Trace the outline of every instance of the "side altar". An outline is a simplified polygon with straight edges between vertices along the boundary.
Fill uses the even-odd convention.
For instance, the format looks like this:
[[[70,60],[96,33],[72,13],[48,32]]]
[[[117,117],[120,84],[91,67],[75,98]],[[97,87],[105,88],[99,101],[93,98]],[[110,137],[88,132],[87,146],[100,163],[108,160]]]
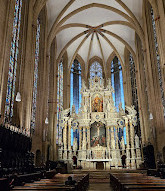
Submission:
[[[103,79],[96,77],[91,79],[89,85],[89,89],[83,81],[81,90],[82,98],[81,106],[79,110],[78,114],[76,114],[74,105],[71,112],[70,109],[62,110],[60,119],[61,118],[59,126],[59,133],[58,154],[59,160],[62,160],[72,164],[72,159],[74,155],[77,159],[78,166],[81,165],[83,169],[97,169],[97,162],[102,162],[104,166],[104,169],[109,169],[111,168],[118,169],[122,168],[121,159],[122,155],[126,155],[126,167],[129,169],[134,169],[138,168],[141,162],[141,156],[140,139],[135,133],[134,127],[136,126],[137,119],[136,115],[137,113],[133,106],[131,107],[125,106],[125,112],[122,108],[121,103],[119,106],[119,112],[117,112],[117,109],[114,105],[112,94],[114,91],[111,85],[110,79],[108,80],[106,88]],[[71,146],[71,131],[73,131],[74,137],[73,146]],[[127,137],[124,140],[124,131]]]

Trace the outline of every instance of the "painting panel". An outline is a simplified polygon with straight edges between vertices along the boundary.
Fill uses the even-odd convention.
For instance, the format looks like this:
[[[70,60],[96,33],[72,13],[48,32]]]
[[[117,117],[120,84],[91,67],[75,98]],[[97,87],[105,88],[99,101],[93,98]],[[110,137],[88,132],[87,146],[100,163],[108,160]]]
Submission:
[[[94,147],[98,145],[106,147],[106,129],[104,124],[100,122],[94,122],[91,126],[91,138],[90,136],[91,140],[91,147]]]

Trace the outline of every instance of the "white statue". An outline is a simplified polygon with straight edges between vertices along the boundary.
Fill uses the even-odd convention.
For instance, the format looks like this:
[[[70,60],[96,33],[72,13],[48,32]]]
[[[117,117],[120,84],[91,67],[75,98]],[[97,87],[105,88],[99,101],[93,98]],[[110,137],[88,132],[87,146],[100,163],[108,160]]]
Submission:
[[[75,105],[73,103],[72,108],[72,114],[76,113],[75,109]]]
[[[125,150],[125,146],[124,137],[122,137],[121,142],[122,151],[123,150]]]
[[[82,80],[82,85],[81,92],[82,92],[86,89],[87,89],[86,85],[84,80]]]
[[[135,138],[135,142],[136,148],[140,148],[140,143],[139,138],[136,134]]]
[[[119,106],[119,113],[122,115],[124,115],[124,111],[122,107],[122,103],[120,101]]]
[[[107,111],[110,112],[111,110],[111,106],[110,101],[108,101],[107,106]]]
[[[74,137],[73,146],[73,150],[76,151],[77,151],[77,138]]]
[[[88,111],[86,103],[84,106],[84,112],[87,113]]]

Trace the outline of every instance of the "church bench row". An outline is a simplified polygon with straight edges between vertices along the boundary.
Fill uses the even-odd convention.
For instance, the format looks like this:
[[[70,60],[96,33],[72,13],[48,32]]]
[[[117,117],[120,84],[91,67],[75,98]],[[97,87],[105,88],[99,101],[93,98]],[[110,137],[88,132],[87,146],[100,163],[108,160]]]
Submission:
[[[32,190],[51,190],[68,191],[85,191],[87,188],[89,184],[89,175],[85,175],[63,174],[58,174],[54,176],[53,179],[43,179],[39,181],[35,181],[34,183],[29,183],[24,185],[26,186],[18,186],[12,189],[15,190],[27,190],[25,191]],[[72,176],[73,180],[76,180],[76,184],[73,186],[66,186],[65,184],[65,180],[66,182],[69,176]]]
[[[161,178],[146,176],[148,175],[137,173],[112,173],[114,174],[110,174],[110,179],[111,183],[115,190],[122,191],[145,190],[150,190],[154,189],[159,190],[165,190],[165,180],[159,179]]]

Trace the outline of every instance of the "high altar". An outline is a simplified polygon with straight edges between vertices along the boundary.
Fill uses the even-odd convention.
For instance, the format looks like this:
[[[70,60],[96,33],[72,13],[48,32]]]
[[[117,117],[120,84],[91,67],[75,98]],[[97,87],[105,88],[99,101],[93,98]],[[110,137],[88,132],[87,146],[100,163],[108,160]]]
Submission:
[[[96,169],[98,164],[98,163],[102,163],[104,168],[108,170],[111,168],[118,169],[122,168],[121,161],[122,155],[126,155],[126,167],[129,168],[134,169],[138,168],[141,162],[141,153],[140,142],[139,138],[135,133],[134,128],[137,122],[136,111],[133,106],[131,107],[125,106],[125,112],[122,108],[121,103],[119,106],[119,112],[117,112],[117,108],[114,106],[114,102],[112,96],[113,90],[110,79],[108,81],[106,87],[103,79],[96,77],[91,79],[89,83],[89,89],[82,81],[82,87],[81,91],[82,97],[81,107],[77,115],[75,112],[74,105],[71,112],[69,108],[61,112],[61,116],[59,134],[59,144],[58,155],[59,159],[72,164],[72,160],[73,156],[77,157],[78,166],[80,165],[84,169]],[[71,146],[71,129],[73,129],[74,137],[73,146]],[[124,138],[124,130],[126,133],[126,141]]]

